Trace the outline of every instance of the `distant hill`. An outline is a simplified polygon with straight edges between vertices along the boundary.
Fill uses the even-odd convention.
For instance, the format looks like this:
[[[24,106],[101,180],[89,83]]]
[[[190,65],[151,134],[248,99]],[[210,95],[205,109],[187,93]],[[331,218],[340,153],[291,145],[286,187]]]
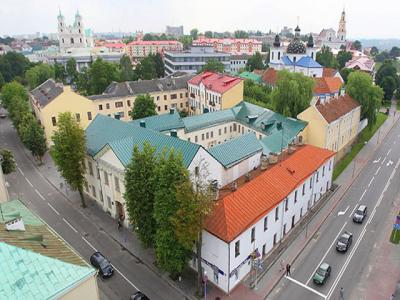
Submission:
[[[369,47],[376,46],[380,51],[385,50],[389,50],[394,46],[400,47],[400,39],[360,39],[361,42],[363,47]]]

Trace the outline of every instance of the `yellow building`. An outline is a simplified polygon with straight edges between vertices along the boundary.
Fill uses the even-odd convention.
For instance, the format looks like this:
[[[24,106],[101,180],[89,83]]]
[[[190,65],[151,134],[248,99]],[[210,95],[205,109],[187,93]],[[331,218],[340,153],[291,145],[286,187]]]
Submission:
[[[307,126],[303,133],[303,139],[305,143],[324,148],[337,152],[335,160],[338,161],[349,151],[352,143],[357,136],[360,124],[360,116],[361,108],[360,104],[348,95],[344,95],[337,98],[331,98],[326,100],[320,99],[313,105],[308,108],[297,116],[298,119],[308,122]]]
[[[244,85],[244,80],[240,78],[229,75],[210,72],[204,72],[194,77],[188,81],[189,98],[191,110],[189,114],[194,115],[201,114],[205,112],[209,112],[216,111],[233,107],[242,101],[243,101]]]
[[[30,101],[36,116],[44,128],[46,137],[48,144],[51,144],[51,137],[53,133],[57,128],[57,119],[59,114],[65,112],[71,112],[72,114],[81,125],[84,130],[93,118],[94,119],[97,113],[95,109],[92,101],[87,98],[80,95],[72,90],[70,86],[64,86],[60,83],[56,83],[53,79],[50,79],[45,82],[30,92]]]

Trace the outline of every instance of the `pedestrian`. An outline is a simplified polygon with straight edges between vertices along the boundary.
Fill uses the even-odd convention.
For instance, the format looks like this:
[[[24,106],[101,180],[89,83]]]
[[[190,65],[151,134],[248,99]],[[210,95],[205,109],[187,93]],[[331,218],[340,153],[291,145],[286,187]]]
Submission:
[[[284,270],[285,268],[285,263],[284,259],[281,259],[280,262],[280,271],[279,269],[280,272]]]
[[[288,264],[286,266],[286,276],[291,276],[291,266],[292,265]]]
[[[122,227],[122,226],[120,218],[117,222],[118,224],[118,229],[119,231]]]
[[[344,300],[344,291],[343,287],[341,287],[339,293],[339,300]]]

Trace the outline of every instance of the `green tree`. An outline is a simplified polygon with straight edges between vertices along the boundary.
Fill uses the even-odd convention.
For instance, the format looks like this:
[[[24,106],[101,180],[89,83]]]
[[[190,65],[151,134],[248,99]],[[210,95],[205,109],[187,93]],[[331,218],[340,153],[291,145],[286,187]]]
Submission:
[[[347,84],[348,80],[349,73],[350,74],[355,71],[352,69],[344,68],[340,70],[340,74],[342,77],[345,83]]]
[[[65,68],[62,64],[56,62],[54,65],[54,75],[55,79],[59,81],[64,82],[67,76]]]
[[[260,70],[265,68],[261,54],[258,52],[257,52],[249,58],[246,64],[246,68],[247,70],[252,72],[254,70]]]
[[[86,151],[84,130],[80,127],[79,123],[73,118],[71,112],[66,112],[58,114],[58,127],[52,137],[53,145],[51,153],[58,170],[71,188],[79,193],[82,207],[86,208],[86,205],[83,193],[83,187],[85,180],[84,174],[85,170],[85,157]]]
[[[5,81],[3,76],[1,72],[0,75],[0,91],[5,84]]]
[[[213,38],[213,32],[211,31],[205,31],[205,33],[204,34],[206,38]]]
[[[262,50],[260,51],[265,52],[269,52],[270,50],[270,45],[266,43],[263,42],[262,45]]]
[[[140,240],[144,246],[148,247],[152,245],[154,240],[154,236],[156,229],[156,225],[154,217],[154,194],[157,188],[157,180],[155,175],[157,164],[155,153],[155,149],[148,142],[144,142],[142,151],[136,144],[133,150],[133,154],[130,162],[125,171],[125,192],[124,197],[127,204],[127,210],[129,215],[129,219]]]
[[[140,62],[136,67],[135,71],[137,75],[140,79],[147,80],[149,80],[157,78],[156,64],[155,63],[154,59],[150,56],[148,56],[140,61]]]
[[[357,40],[353,42],[352,45],[352,49],[360,51],[362,50],[362,45],[360,41],[358,40]]]
[[[25,75],[29,85],[30,89],[34,89],[35,88],[50,78],[54,78],[55,73],[53,67],[47,64],[39,64],[26,71]]]
[[[389,55],[392,57],[390,58],[397,59],[395,58],[400,57],[400,48],[396,46],[395,46],[390,50]]]
[[[18,129],[25,115],[30,114],[30,112],[29,103],[17,95],[12,98],[12,105],[9,106],[9,115],[13,123],[13,126],[17,129]]]
[[[0,155],[1,159],[0,159],[2,170],[4,174],[8,174],[14,171],[15,171],[16,166],[14,158],[12,153],[10,150],[2,148],[0,148]]]
[[[156,53],[155,55],[152,55],[153,61],[154,59],[156,73],[158,78],[160,78],[164,77],[165,73],[165,68],[164,63],[162,57],[160,53]]]
[[[120,73],[119,78],[120,76],[120,81],[124,82],[125,81],[129,81],[133,79],[134,75],[133,67],[130,59],[129,56],[125,55],[123,55],[120,60]]]
[[[321,51],[317,52],[316,57],[316,61],[323,66],[329,68],[337,68],[338,64],[330,48],[326,46],[321,47]]]
[[[42,163],[42,159],[45,154],[47,150],[46,140],[43,127],[39,124],[37,120],[30,114],[28,115],[32,117],[28,118],[20,124],[20,130],[21,138],[26,147],[30,150],[31,154],[38,160],[41,165]]]
[[[90,78],[89,71],[85,66],[84,68],[82,68],[81,72],[77,74],[75,83],[79,92],[83,95],[88,95],[88,91],[90,88],[89,82]]]
[[[274,89],[272,93],[272,97],[275,109],[277,112],[286,116],[296,118],[298,114],[308,107],[313,96],[313,90],[314,82],[311,78],[306,76],[301,73],[291,73],[285,70],[279,71],[278,70],[276,87]]]
[[[396,91],[397,85],[396,80],[392,77],[388,76],[390,77],[385,77],[382,82],[379,86],[381,87],[384,92],[384,99],[387,100],[391,100],[393,97],[395,89]]]
[[[188,50],[192,44],[192,40],[193,40],[191,36],[192,35],[185,35],[179,38],[179,43],[180,41],[183,45],[183,49],[185,50]]]
[[[30,64],[29,60],[22,54],[15,52],[9,52],[4,55],[0,56],[0,72],[3,76],[3,77],[6,82],[10,82],[14,80],[18,76],[23,77],[27,69],[29,68]]]
[[[244,85],[244,99],[247,101],[260,106],[265,107],[269,109],[273,109],[272,105],[271,94],[271,87],[270,87],[266,85],[261,85],[256,83],[251,80],[245,80]]]
[[[145,41],[149,41],[158,40],[157,37],[149,33],[147,33],[143,36],[143,40]]]
[[[192,40],[196,40],[198,37],[198,29],[195,28],[190,31],[190,35],[192,39]]]
[[[372,47],[371,48],[370,53],[372,56],[376,56],[379,52],[378,48],[374,46]]]
[[[28,95],[24,87],[19,83],[15,81],[13,81],[13,82],[5,84],[2,88],[1,93],[1,97],[3,106],[8,109],[9,105],[12,105],[12,100],[15,96],[16,97],[20,98],[26,101],[28,101]]]
[[[66,73],[68,77],[70,82],[75,82],[77,78],[78,73],[77,71],[77,67],[76,60],[73,58],[69,58],[66,64]]]
[[[135,99],[134,103],[133,108],[130,112],[130,115],[132,119],[138,119],[143,118],[157,114],[156,109],[156,105],[154,101],[150,95],[146,94],[147,95],[138,95]]]
[[[342,50],[340,50],[337,55],[336,58],[339,69],[340,69],[344,68],[346,63],[352,59],[352,53],[348,51]]]
[[[219,73],[223,73],[225,68],[224,67],[223,63],[215,59],[209,59],[206,64],[202,67],[199,73],[207,71],[217,72]]]
[[[90,95],[103,93],[109,84],[113,81],[117,81],[118,75],[117,69],[115,64],[105,61],[99,58],[97,58],[92,64],[88,70],[89,76],[89,84],[88,82],[89,87],[88,94]]]
[[[383,51],[381,52],[375,56],[375,61],[378,62],[383,62],[388,59],[390,59],[390,56],[388,52],[387,51]]]
[[[399,78],[397,74],[397,70],[393,63],[393,61],[389,60],[385,60],[384,62],[379,68],[376,74],[375,78],[375,82],[382,87],[383,80],[387,77],[391,77],[395,80],[396,84],[396,86],[399,82]]]
[[[248,32],[247,32],[243,30],[236,30],[234,33],[234,37],[237,38],[243,39],[248,38],[249,38],[249,36]]]

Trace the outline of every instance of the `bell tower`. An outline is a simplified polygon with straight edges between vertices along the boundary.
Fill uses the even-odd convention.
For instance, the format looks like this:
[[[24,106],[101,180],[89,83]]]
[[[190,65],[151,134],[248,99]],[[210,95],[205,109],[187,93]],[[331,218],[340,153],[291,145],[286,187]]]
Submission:
[[[346,23],[345,14],[345,10],[343,9],[340,20],[337,35],[338,40],[343,43],[346,41]]]

